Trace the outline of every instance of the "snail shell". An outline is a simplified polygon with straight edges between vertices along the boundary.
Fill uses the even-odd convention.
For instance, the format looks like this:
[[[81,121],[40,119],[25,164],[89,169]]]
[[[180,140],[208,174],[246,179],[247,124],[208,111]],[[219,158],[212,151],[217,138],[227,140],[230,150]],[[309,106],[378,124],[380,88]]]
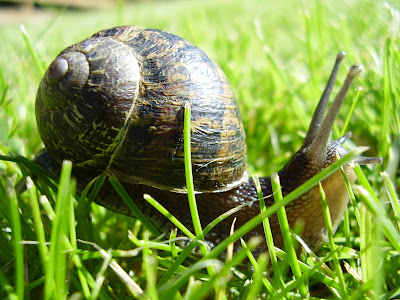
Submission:
[[[166,190],[185,192],[185,182],[183,158],[183,105],[189,100],[192,110],[192,157],[195,187],[199,192],[222,191],[238,186],[247,180],[245,136],[237,102],[227,79],[219,67],[202,51],[183,39],[167,32],[128,26],[101,31],[89,38],[62,51],[50,66],[39,86],[36,104],[36,114],[39,132],[47,149],[56,161],[71,160],[78,169],[90,170],[94,175],[102,173],[115,174],[122,182],[141,183]]]

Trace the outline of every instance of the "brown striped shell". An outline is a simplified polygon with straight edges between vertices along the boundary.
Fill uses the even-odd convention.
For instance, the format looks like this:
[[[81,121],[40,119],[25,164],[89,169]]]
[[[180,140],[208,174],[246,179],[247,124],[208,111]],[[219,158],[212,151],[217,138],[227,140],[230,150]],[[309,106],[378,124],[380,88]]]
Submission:
[[[36,104],[36,116],[40,134],[45,145],[52,158],[59,162],[65,159],[72,160],[76,168],[88,171],[95,175],[102,173],[115,174],[120,181],[145,184],[161,189],[181,192],[185,191],[183,143],[183,114],[185,102],[189,101],[192,109],[192,158],[195,189],[200,192],[226,191],[247,180],[245,136],[237,102],[226,77],[220,68],[202,51],[181,38],[163,31],[127,26],[101,31],[89,38],[62,51],[50,66],[40,84]]]

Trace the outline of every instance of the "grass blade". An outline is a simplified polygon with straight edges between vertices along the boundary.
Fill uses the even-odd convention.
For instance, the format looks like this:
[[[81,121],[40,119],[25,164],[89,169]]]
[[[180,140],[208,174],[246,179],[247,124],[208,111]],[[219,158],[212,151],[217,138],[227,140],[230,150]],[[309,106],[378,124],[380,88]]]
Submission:
[[[186,183],[190,210],[191,216],[192,216],[193,224],[196,235],[199,240],[204,240],[203,232],[198,212],[197,207],[195,196],[195,191],[193,181],[192,169],[191,156],[191,129],[190,125],[191,117],[191,110],[190,103],[186,102],[185,106],[184,123],[184,154]]]
[[[197,207],[195,195],[195,190],[193,182],[191,155],[191,110],[190,103],[188,100],[185,104],[184,123],[184,161],[185,167],[186,185],[188,197],[189,206],[193,224],[194,230],[196,234],[196,238],[201,241],[204,241],[204,237],[201,223],[200,218]],[[199,247],[202,254],[204,256],[209,252],[208,248],[203,244],[199,243]],[[215,272],[212,266],[207,266],[207,269],[210,275],[210,276],[214,276]]]
[[[272,267],[276,275],[278,288],[282,290],[286,287],[282,277],[281,270],[278,264],[277,257],[275,252],[275,248],[271,229],[269,220],[268,216],[262,221],[265,234],[265,237],[268,248],[269,255],[271,262]],[[265,213],[266,209],[265,203],[261,188],[258,177],[253,177],[253,180],[257,189],[259,201],[260,209],[261,213]]]
[[[22,34],[24,40],[30,54],[39,73],[41,77],[42,76],[44,75],[44,69],[42,64],[39,59],[39,57],[34,49],[34,48],[31,42],[23,24],[20,25],[20,30]]]
[[[146,276],[146,293],[150,299],[158,300],[158,295],[156,287],[156,283],[157,279],[156,277],[158,264],[157,263],[157,258],[155,250],[151,250],[148,243],[149,239],[149,234],[145,232],[144,235],[143,260],[143,268],[145,272]]]
[[[18,206],[18,200],[14,189],[9,181],[5,177],[1,176],[0,195],[3,199],[8,198],[9,200],[9,218],[11,222],[11,226],[13,243],[15,264],[14,270],[15,288],[15,292],[18,299],[24,299],[24,257],[22,241],[22,236],[20,216]],[[3,276],[3,282],[5,279]]]
[[[362,186],[356,189],[362,196],[363,203],[367,206],[370,211],[377,217],[379,217],[382,223],[382,230],[384,234],[390,242],[395,249],[400,252],[400,233],[395,227],[391,219],[388,217],[379,200],[376,196],[361,169],[360,166],[357,165],[354,170]]]
[[[124,202],[130,209],[133,215],[140,220],[145,227],[155,236],[159,236],[161,234],[158,230],[144,215],[136,205],[129,195],[125,190],[120,182],[113,176],[108,179],[121,198]]]
[[[400,202],[392,182],[391,182],[389,177],[387,173],[385,171],[381,174],[386,186],[387,192],[390,198],[391,203],[397,225],[397,228],[400,228]]]
[[[285,246],[286,251],[288,256],[289,263],[292,269],[294,277],[295,277],[299,284],[298,286],[300,294],[304,299],[308,297],[308,292],[307,287],[305,283],[301,278],[301,271],[297,259],[296,251],[293,242],[292,237],[290,233],[291,232],[285,210],[284,206],[277,209],[277,214]],[[272,187],[274,194],[274,199],[276,204],[282,202],[283,198],[278,173],[273,173],[271,177],[271,181]]]
[[[262,272],[262,267],[264,266],[259,265],[259,261],[258,263],[253,255],[253,254],[249,249],[247,245],[243,239],[241,239],[241,243],[244,250],[245,249],[247,252],[247,256],[249,260],[255,271],[256,272]],[[267,278],[266,276],[263,276],[261,280],[262,280],[262,284],[263,284],[270,295],[275,296],[276,294],[276,292],[274,288]],[[267,259],[266,264],[265,269],[267,268],[268,260]],[[270,259],[268,255],[267,258],[268,259]],[[259,255],[264,255],[262,254],[261,254]]]
[[[50,257],[45,282],[44,299],[54,299],[55,295],[57,300],[66,298],[68,290],[65,279],[66,273],[66,250],[64,247],[64,239],[67,235],[68,229],[68,214],[69,204],[74,189],[74,185],[71,180],[72,164],[70,161],[64,161],[61,172],[59,189],[58,191],[56,204],[55,215],[51,232]]]
[[[321,194],[322,209],[325,222],[329,241],[329,246],[333,255],[332,259],[334,266],[336,275],[342,288],[341,291],[342,296],[345,298],[347,297],[346,292],[346,286],[339,260],[337,251],[336,250],[336,246],[333,239],[333,233],[334,235],[330,212],[326,196],[321,183],[319,183],[320,194]]]
[[[34,187],[32,180],[28,176],[27,181],[27,188],[32,208],[33,218],[36,234],[37,239],[39,243],[38,246],[39,250],[39,254],[41,258],[43,267],[46,268],[48,267],[48,261],[49,257],[48,255],[49,250],[46,244],[45,232],[41,216],[39,204]],[[47,274],[48,270],[45,270],[44,274]]]
[[[158,202],[152,197],[150,195],[146,194],[143,197],[144,199],[162,214],[173,224],[181,231],[187,235],[190,239],[196,240],[196,236],[188,229],[177,219],[166,209]]]

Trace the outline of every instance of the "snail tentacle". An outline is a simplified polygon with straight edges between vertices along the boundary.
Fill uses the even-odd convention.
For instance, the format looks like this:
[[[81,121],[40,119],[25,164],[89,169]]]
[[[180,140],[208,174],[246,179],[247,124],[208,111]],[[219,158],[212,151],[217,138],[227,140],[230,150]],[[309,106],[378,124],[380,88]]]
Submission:
[[[316,108],[306,136],[304,142],[303,147],[307,146],[311,144],[320,128],[323,121],[326,110],[329,100],[338,72],[340,65],[342,61],[346,56],[346,52],[339,52],[336,57],[334,65],[327,83]]]
[[[336,119],[340,109],[344,101],[352,80],[360,73],[363,68],[362,66],[352,66],[349,71],[347,76],[338,94],[335,98],[323,122],[310,146],[308,151],[308,155],[314,159],[318,165],[323,165],[326,160],[326,153],[327,147],[334,123]]]

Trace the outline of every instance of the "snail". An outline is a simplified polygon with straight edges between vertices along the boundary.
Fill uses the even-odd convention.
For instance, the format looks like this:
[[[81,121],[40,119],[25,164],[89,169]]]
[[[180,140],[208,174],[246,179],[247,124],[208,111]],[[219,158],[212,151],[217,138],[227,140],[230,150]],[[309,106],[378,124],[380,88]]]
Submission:
[[[169,230],[172,226],[170,222],[142,199],[144,193],[150,194],[186,226],[193,229],[187,201],[183,149],[183,118],[185,102],[191,104],[191,138],[193,178],[200,220],[204,225],[225,212],[244,203],[250,203],[215,227],[205,238],[210,245],[215,245],[228,236],[233,216],[237,218],[236,228],[260,213],[257,192],[253,181],[246,172],[246,142],[238,104],[228,80],[221,69],[201,50],[178,36],[159,30],[130,26],[124,26],[101,31],[89,38],[65,49],[50,65],[38,88],[36,103],[36,114],[38,129],[45,146],[34,159],[55,177],[63,160],[71,160],[74,166],[73,173],[79,182],[85,184],[100,174],[115,175],[141,210],[163,230]],[[324,117],[339,66],[346,53],[338,53],[327,85],[314,114],[302,147],[279,172],[283,195],[287,194],[347,153],[343,145],[348,136],[330,142],[332,127],[352,80],[361,70],[361,66],[353,66],[331,108]],[[317,186],[285,207],[291,227],[301,220],[304,224],[302,239],[315,250],[328,239],[321,207],[320,192]],[[340,169],[322,182],[330,209],[334,230],[338,226],[348,202],[348,195]],[[114,211],[130,215],[130,211],[112,188],[104,186],[96,202]],[[270,220],[276,246],[282,247],[283,243],[277,218],[273,215]],[[357,156],[353,162],[359,164],[381,164],[382,158]],[[270,177],[259,178],[264,197],[272,193]],[[356,176],[350,163],[344,169],[351,183],[355,182]],[[262,225],[254,229],[249,235],[264,235]],[[266,199],[266,205],[273,205],[272,197]]]

